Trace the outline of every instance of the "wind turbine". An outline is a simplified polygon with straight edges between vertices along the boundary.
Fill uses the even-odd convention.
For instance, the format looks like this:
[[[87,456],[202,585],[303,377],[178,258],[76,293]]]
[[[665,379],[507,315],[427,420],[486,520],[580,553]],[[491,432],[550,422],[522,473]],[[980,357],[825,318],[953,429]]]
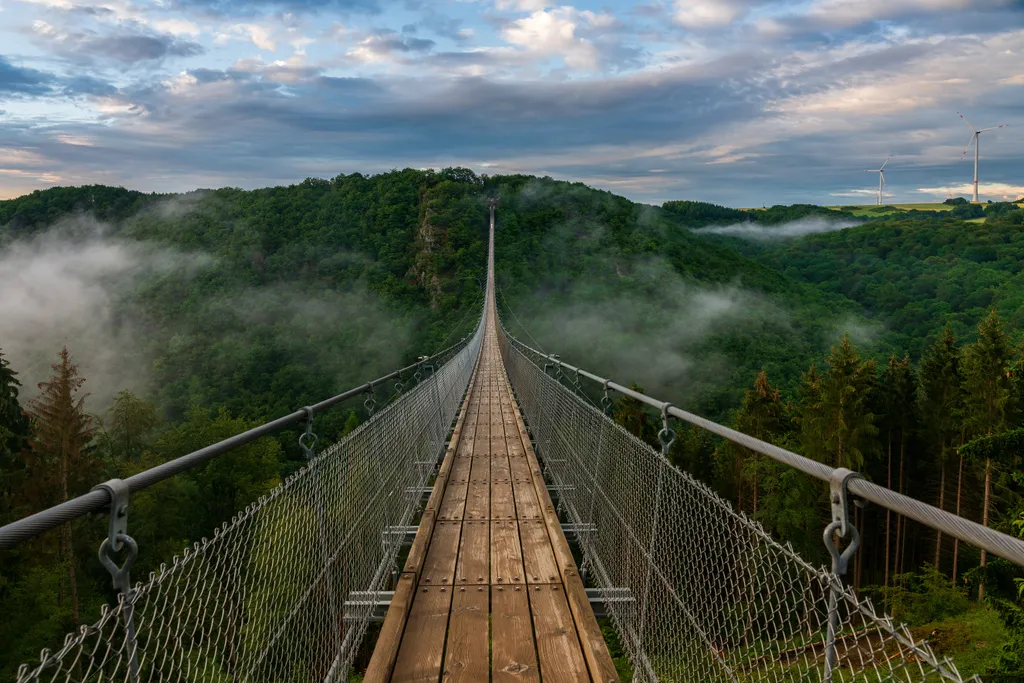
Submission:
[[[863,172],[879,172],[879,186],[877,196],[877,205],[883,205],[884,167],[891,158],[888,156],[879,169],[867,169]]]
[[[964,117],[962,113],[958,112],[958,114],[972,132],[972,136],[964,152],[961,157],[961,161],[966,156],[972,144],[975,146],[975,156],[974,160],[973,199],[975,203],[979,202],[978,185],[978,174],[980,134],[989,131],[1006,127],[1006,124],[982,129],[977,129]]]

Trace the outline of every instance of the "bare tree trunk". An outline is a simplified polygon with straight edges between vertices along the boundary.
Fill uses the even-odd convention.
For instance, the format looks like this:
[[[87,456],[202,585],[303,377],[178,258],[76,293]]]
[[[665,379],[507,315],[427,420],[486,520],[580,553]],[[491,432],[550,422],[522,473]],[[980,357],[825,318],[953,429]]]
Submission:
[[[901,574],[902,559],[903,537],[905,530],[904,516],[897,514],[896,523],[896,529],[895,556],[893,566],[893,575]],[[902,495],[904,486],[904,462],[903,435],[901,429],[900,446],[900,460],[898,468],[898,490]]]
[[[991,484],[991,460],[986,458],[983,512],[983,526],[987,527],[989,520],[990,490]],[[979,584],[979,589],[978,598],[979,602],[983,600],[985,589],[984,578]],[[986,565],[987,557],[986,549],[981,549],[980,565],[983,569]]]
[[[907,528],[907,517],[900,515],[900,522],[902,527],[901,536],[901,546],[899,554],[900,559],[899,570],[901,574],[905,572],[906,558],[906,545],[908,533]],[[901,494],[905,493],[904,483],[905,467],[905,432],[901,428],[900,445],[900,461],[899,484]]]
[[[737,481],[738,484],[737,489],[737,510],[743,512],[743,494],[744,472],[744,457],[741,453],[739,457],[739,461]]]
[[[884,576],[883,586],[889,587],[889,580],[891,537],[891,510],[887,509],[886,514],[885,547]],[[892,485],[892,435],[890,430],[888,437],[887,485],[891,491]],[[886,597],[885,603],[888,607],[888,598]]]
[[[944,461],[940,459],[940,488],[938,506],[940,510],[944,510],[944,501],[946,470],[946,465]],[[933,565],[937,571],[940,569],[941,549],[942,543],[942,532],[938,530],[937,534]]]
[[[80,615],[75,566],[75,559],[73,543],[72,526],[70,520],[63,525],[62,534],[64,560],[68,567],[69,589],[74,627],[77,631],[80,624]],[[69,487],[69,455],[67,451],[67,444],[64,444],[64,452],[59,454],[62,503],[70,500]]]
[[[758,507],[758,491],[759,465],[758,456],[756,452],[753,456],[754,471],[754,475],[752,495],[752,501],[753,505],[752,510],[752,514],[756,514]]]
[[[963,465],[963,456],[959,456],[957,484],[956,505],[956,515],[960,517],[961,511],[961,499],[962,487]],[[952,575],[952,582],[955,587],[957,579],[958,561],[959,539],[954,539],[954,549]]]

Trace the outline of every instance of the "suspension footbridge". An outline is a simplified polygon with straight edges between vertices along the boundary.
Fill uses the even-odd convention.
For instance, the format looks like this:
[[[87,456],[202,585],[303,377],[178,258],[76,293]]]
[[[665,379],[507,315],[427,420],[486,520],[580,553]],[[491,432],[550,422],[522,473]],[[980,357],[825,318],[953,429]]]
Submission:
[[[725,427],[548,356],[511,337],[500,324],[494,300],[494,207],[492,203],[485,306],[475,332],[451,348],[354,389],[124,480],[105,481],[90,493],[0,528],[0,548],[10,548],[92,512],[108,515],[108,533],[98,552],[118,598],[61,643],[40,643],[41,657],[20,667],[17,681],[350,681],[358,658],[373,647],[362,681],[596,681],[620,681],[604,635],[614,633],[636,681],[963,681],[958,670],[844,583],[842,576],[860,538],[848,515],[852,497],[878,505],[1024,566],[1024,542],[871,483],[852,471],[832,468]],[[142,549],[131,536],[132,494],[252,441],[297,426],[307,466],[141,581],[132,582],[130,567]],[[831,567],[815,567],[666,458],[676,420],[695,425],[829,484],[830,522],[821,535],[833,558]],[[661,412],[660,453],[622,428],[607,416],[613,393],[629,396]],[[371,419],[327,449],[317,452],[316,416],[347,400],[364,398]],[[590,382],[605,394],[599,406],[587,399],[581,383]],[[396,394],[378,411],[375,398],[390,382]]]

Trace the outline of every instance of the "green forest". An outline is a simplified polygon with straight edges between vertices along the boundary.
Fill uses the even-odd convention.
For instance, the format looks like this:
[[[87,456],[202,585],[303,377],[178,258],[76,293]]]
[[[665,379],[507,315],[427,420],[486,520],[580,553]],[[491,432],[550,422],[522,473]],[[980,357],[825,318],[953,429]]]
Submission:
[[[371,379],[448,345],[471,331],[479,315],[486,249],[487,197],[497,196],[496,270],[499,306],[507,331],[531,346],[830,465],[856,468],[873,481],[1011,534],[1024,533],[1024,481],[1019,448],[1024,430],[1024,258],[1024,211],[1015,205],[959,205],[947,213],[915,210],[857,218],[850,212],[800,204],[747,212],[689,200],[649,206],[579,184],[529,176],[479,176],[466,168],[347,175],[252,191],[231,188],[158,196],[109,187],[56,188],[0,202],[0,253],[46,255],[52,241],[119,249],[137,260],[132,278],[102,283],[113,322],[132,340],[121,356],[141,379],[123,388],[88,372],[93,350],[81,339],[47,335],[34,344],[54,367],[42,375],[9,346],[16,332],[0,319],[0,524],[81,494],[99,481],[140,471]],[[1024,570],[870,506],[854,520],[865,539],[850,571],[849,582],[956,661],[962,673],[1010,676],[1024,669]],[[0,622],[0,676],[37,657],[40,643],[56,644],[113,598],[109,579],[95,555],[106,521],[85,518],[0,556],[0,610],[23,618]],[[133,496],[133,535],[145,549],[132,573],[141,577],[302,466],[294,434],[284,432]],[[828,517],[825,486],[697,430],[681,428],[670,457],[817,565],[827,561],[820,535]],[[367,417],[359,401],[324,416],[317,430],[326,441],[341,437]],[[654,445],[658,421],[633,401],[619,400],[614,418]],[[756,226],[759,240],[708,228]],[[794,221],[822,225],[811,234],[787,236]]]

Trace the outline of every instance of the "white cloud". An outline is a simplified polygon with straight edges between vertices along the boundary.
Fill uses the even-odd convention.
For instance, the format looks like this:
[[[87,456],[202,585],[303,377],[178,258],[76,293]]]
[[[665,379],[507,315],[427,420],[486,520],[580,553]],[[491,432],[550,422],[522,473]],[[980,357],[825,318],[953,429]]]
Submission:
[[[572,7],[565,6],[554,9],[535,11],[528,17],[512,22],[502,30],[502,35],[507,42],[520,48],[524,52],[541,58],[562,57],[567,66],[578,69],[592,71],[597,69],[600,60],[598,51],[591,42],[576,35],[576,29],[582,14]]]
[[[987,199],[1008,201],[1024,198],[1024,186],[998,182],[994,183],[986,183],[982,178],[979,182],[979,196]],[[962,195],[973,196],[973,183],[958,184],[945,187],[919,188],[918,192],[944,198],[951,194],[958,196]]]
[[[149,22],[152,27],[161,32],[177,36],[183,35],[187,35],[191,37],[196,37],[200,35],[201,31],[198,25],[191,21],[179,19],[163,19]]]
[[[534,12],[548,8],[552,3],[545,0],[496,0],[495,5],[496,9],[503,11]]]
[[[877,21],[894,17],[905,13],[942,12],[951,12],[968,9],[979,4],[978,0],[818,0],[810,6],[807,15],[822,23],[832,26],[849,26],[871,20]],[[983,0],[981,4],[994,4]]]
[[[726,26],[732,23],[746,12],[732,0],[676,0],[674,18],[675,22],[688,29],[705,29]]]
[[[276,51],[276,44],[271,38],[270,31],[263,27],[256,24],[236,24],[227,28],[225,32],[220,33],[215,37],[214,42],[221,45],[234,38],[239,37],[250,40],[252,43],[261,49],[268,51]]]
[[[55,131],[54,139],[61,144],[76,146],[94,147],[97,144],[94,138],[87,136],[79,135],[63,134],[58,131]]]

